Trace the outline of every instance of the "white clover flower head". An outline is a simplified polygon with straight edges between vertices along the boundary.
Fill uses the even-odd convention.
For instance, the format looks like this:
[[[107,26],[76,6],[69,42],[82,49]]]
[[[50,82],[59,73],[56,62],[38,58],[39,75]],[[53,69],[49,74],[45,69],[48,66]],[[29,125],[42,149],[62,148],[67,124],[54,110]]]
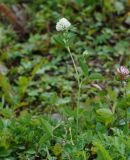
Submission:
[[[117,73],[121,80],[122,78],[122,80],[129,76],[129,72],[130,73],[128,69],[124,66],[119,66],[121,67],[117,68]]]
[[[71,24],[66,18],[62,18],[57,22],[56,26],[56,30],[59,31],[63,31],[68,29],[71,25]]]

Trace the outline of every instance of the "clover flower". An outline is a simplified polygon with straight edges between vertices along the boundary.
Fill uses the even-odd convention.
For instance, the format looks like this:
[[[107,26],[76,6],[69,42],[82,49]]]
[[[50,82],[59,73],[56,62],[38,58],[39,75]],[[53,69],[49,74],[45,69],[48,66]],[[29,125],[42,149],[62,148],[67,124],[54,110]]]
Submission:
[[[123,80],[128,77],[130,72],[129,71],[125,66],[119,66],[121,67],[117,68],[117,73],[120,79]]]
[[[57,22],[56,26],[56,30],[59,31],[63,31],[68,29],[71,25],[71,24],[66,18],[62,18]]]

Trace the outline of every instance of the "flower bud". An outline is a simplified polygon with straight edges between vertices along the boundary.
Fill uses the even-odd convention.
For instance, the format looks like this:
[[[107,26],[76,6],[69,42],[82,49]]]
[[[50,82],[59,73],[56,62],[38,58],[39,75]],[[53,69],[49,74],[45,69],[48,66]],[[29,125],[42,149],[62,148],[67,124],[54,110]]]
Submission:
[[[121,80],[123,80],[128,77],[130,72],[129,71],[126,67],[122,66],[121,65],[118,69],[117,67],[117,74]]]

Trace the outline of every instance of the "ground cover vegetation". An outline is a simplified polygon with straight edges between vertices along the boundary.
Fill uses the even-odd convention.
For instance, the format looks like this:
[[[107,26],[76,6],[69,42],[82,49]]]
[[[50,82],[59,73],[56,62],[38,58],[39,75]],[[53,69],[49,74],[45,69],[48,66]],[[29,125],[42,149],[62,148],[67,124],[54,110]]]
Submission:
[[[130,0],[31,0],[0,0],[0,159],[3,160],[118,160],[130,160],[130,79],[129,75],[130,63]]]

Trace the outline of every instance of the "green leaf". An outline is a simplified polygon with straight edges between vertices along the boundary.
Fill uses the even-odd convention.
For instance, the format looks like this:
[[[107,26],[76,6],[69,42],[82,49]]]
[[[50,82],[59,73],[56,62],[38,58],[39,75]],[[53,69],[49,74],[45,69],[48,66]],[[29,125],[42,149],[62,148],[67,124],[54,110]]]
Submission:
[[[79,59],[79,63],[82,70],[85,76],[88,77],[88,67],[83,56],[82,55]]]
[[[31,80],[32,80],[34,76],[35,76],[37,72],[41,67],[43,64],[44,63],[46,62],[43,60],[41,60],[34,68],[31,73],[30,81]]]
[[[62,148],[61,144],[57,144],[59,143],[55,144],[55,146],[53,148],[53,152],[55,156],[59,156],[62,152]]]
[[[93,80],[98,80],[103,79],[103,76],[99,73],[93,73],[88,77]]]
[[[65,42],[63,40],[63,35],[54,35],[53,38],[54,42],[55,42],[59,45],[64,47],[65,46]]]
[[[5,147],[0,146],[0,158],[2,158],[2,159],[9,156],[11,154],[11,150]]]
[[[101,160],[112,160],[112,159],[109,153],[104,147],[105,146],[101,146],[103,145],[99,143],[101,142],[93,142],[93,145],[96,147],[97,151],[98,158],[96,159]]]
[[[28,78],[24,76],[23,76],[19,78],[18,85],[19,85],[18,89],[19,97],[19,101],[21,101],[21,99],[22,99],[27,88],[29,82],[29,78]]]
[[[101,0],[87,0],[86,4],[87,3],[89,5],[95,5],[101,2],[99,1]]]
[[[114,115],[110,109],[105,108],[101,108],[101,109],[96,110],[97,118],[97,120],[101,122],[106,124],[106,125],[112,122],[114,117]]]
[[[53,128],[50,123],[46,120],[42,118],[41,117],[41,121],[46,132],[51,136],[53,136]]]
[[[0,113],[1,115],[7,118],[9,118],[15,115],[13,115],[13,110],[8,108],[5,108],[1,110]]]
[[[5,75],[1,74],[0,75],[0,86],[2,89],[4,93],[5,98],[9,104],[13,105],[14,104],[13,97],[13,90],[10,84],[9,80]]]
[[[19,86],[18,89],[18,94],[19,92],[18,98],[18,102],[17,106],[14,107],[17,108],[19,106],[21,106],[22,102],[21,102],[23,98],[30,83],[36,74],[37,72],[43,64],[44,63],[42,59],[33,69],[31,73],[31,75],[32,76],[28,77],[23,76],[19,78],[18,85]]]

